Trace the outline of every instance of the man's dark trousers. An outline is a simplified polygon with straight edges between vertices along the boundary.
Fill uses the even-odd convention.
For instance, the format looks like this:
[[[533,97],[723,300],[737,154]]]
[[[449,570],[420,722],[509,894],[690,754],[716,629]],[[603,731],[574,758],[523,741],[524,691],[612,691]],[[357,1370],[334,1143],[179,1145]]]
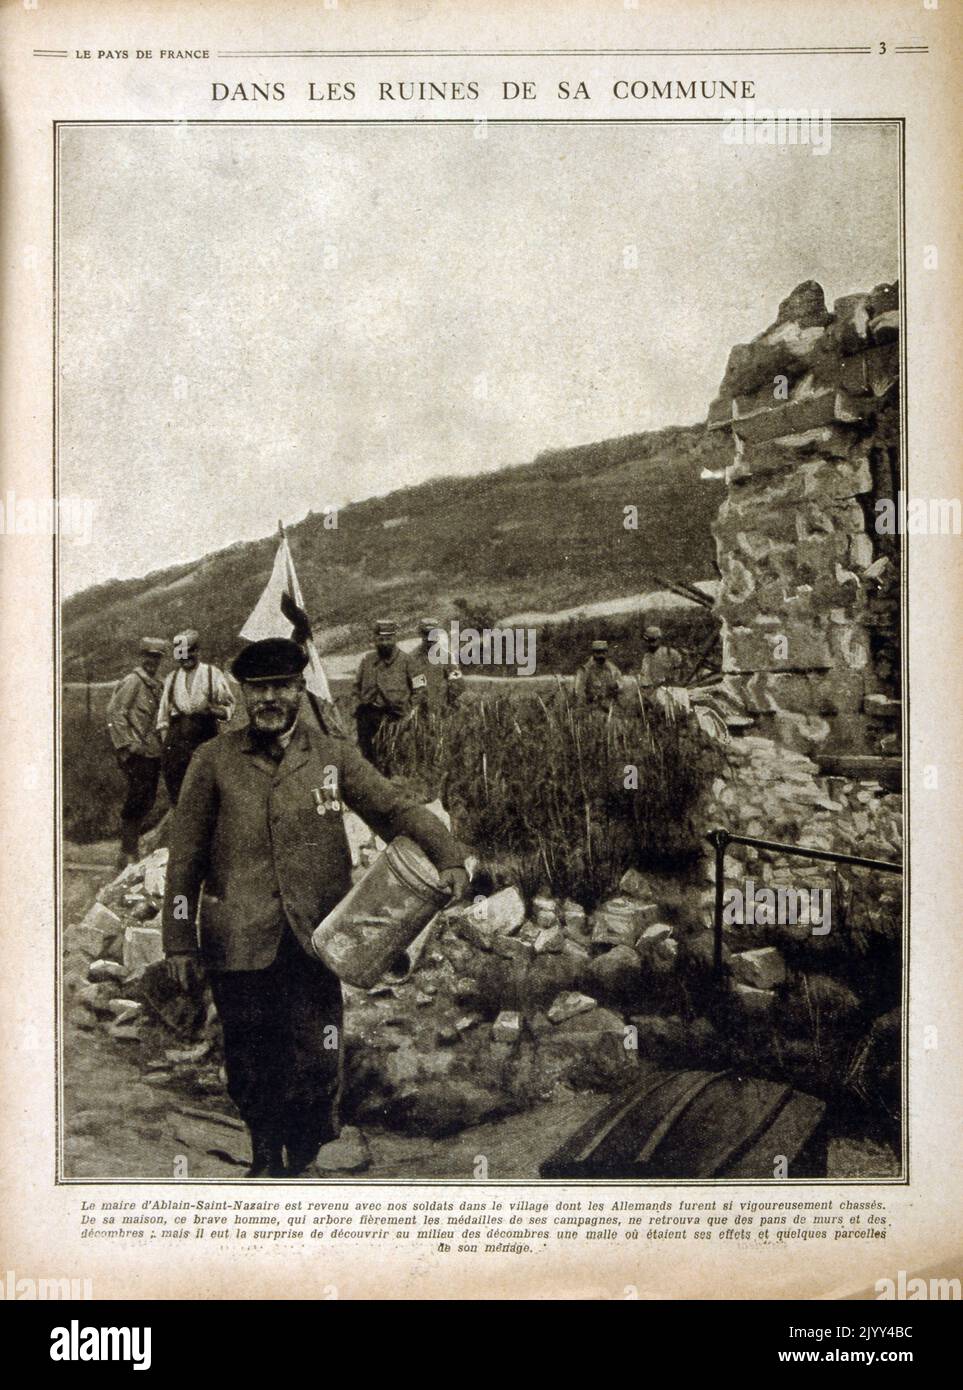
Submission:
[[[210,984],[223,1031],[228,1091],[255,1142],[271,1150],[287,1147],[289,1168],[296,1169],[314,1158],[319,1146],[337,1137],[341,1071],[342,997],[340,981],[321,962],[308,956],[289,928],[284,931],[275,960],[267,969],[210,973]]]
[[[193,754],[200,745],[216,736],[218,729],[218,722],[215,715],[207,712],[196,714],[180,714],[172,721],[162,754],[162,771],[171,804],[176,805],[179,798],[181,787]]]
[[[157,792],[160,768],[159,758],[130,753],[121,767],[127,782],[127,790],[121,813],[121,849],[124,854],[136,855],[141,825],[154,804]]]

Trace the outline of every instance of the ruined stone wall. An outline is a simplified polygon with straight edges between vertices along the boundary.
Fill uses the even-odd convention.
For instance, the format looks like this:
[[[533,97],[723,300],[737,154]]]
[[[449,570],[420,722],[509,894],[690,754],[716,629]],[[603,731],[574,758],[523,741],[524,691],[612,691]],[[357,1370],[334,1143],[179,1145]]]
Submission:
[[[726,473],[727,496],[713,527],[721,579],[718,608],[722,622],[723,668],[760,733],[809,755],[890,754],[899,752],[899,536],[877,531],[877,500],[896,497],[899,484],[899,341],[898,286],[888,285],[839,299],[829,313],[821,287],[812,280],[799,285],[780,306],[775,323],[749,343],[733,348],[720,392],[709,411],[709,428],[732,432],[733,460]]]

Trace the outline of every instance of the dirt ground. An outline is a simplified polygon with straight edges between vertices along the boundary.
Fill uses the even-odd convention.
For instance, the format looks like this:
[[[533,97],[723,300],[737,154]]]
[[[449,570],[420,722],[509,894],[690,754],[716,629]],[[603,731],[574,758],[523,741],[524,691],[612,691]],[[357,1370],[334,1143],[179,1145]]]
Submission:
[[[209,1066],[183,1072],[162,1068],[148,1070],[138,1056],[139,1043],[114,1039],[98,1027],[80,1029],[68,1021],[64,1035],[63,1173],[69,1180],[129,1179],[231,1182],[241,1180],[249,1158],[247,1137],[221,1081]],[[537,1180],[540,1163],[609,1099],[601,1093],[567,1093],[524,1112],[484,1123],[443,1138],[418,1137],[376,1128],[365,1128],[370,1163],[362,1172],[338,1172],[299,1179],[299,1183],[441,1179],[471,1181],[479,1178],[477,1159],[484,1157],[488,1181]],[[112,878],[117,842],[64,847],[64,923],[80,920],[101,886]],[[830,1142],[829,1177],[876,1178],[899,1173],[895,1153],[870,1139],[837,1136]]]

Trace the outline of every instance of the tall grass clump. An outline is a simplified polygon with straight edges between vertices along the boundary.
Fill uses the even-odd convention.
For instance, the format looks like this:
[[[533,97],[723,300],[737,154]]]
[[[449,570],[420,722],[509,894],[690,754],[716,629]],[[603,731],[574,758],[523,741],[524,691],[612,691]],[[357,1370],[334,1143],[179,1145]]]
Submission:
[[[668,866],[687,859],[697,847],[699,831],[692,819],[718,765],[718,750],[692,720],[640,698],[632,711],[599,712],[577,704],[570,691],[560,686],[551,696],[502,694],[443,712],[421,712],[385,731],[383,750],[391,775],[405,777],[429,797],[440,796],[457,821],[459,831],[481,855],[509,872],[529,895],[543,886],[590,909],[614,890],[627,867]]]

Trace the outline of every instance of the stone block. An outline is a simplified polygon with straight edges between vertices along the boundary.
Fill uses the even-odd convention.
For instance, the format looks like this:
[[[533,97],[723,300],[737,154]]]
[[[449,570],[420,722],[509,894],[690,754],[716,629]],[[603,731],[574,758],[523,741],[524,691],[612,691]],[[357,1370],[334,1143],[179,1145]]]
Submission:
[[[737,981],[733,986],[733,996],[744,1013],[751,1018],[764,1019],[772,1013],[777,997],[774,990],[761,988],[745,984]]]
[[[102,903],[96,902],[78,925],[68,929],[67,940],[70,951],[79,951],[92,960],[113,957],[116,951],[124,929],[121,919]]]
[[[624,897],[609,899],[591,917],[591,938],[593,945],[626,945],[632,947],[646,925],[650,925],[658,915],[657,905],[639,903]]]
[[[507,1010],[499,1013],[492,1026],[492,1040],[496,1043],[503,1043],[512,1044],[518,1041],[521,1035],[522,1022],[520,1012]]]
[[[547,1011],[547,1015],[550,1021],[555,1024],[562,1023],[578,1014],[587,1012],[597,1008],[597,1002],[594,998],[575,991],[567,991],[558,995]]]
[[[538,895],[532,901],[532,919],[535,926],[542,930],[548,929],[559,924],[559,906],[555,899]]]
[[[560,925],[554,925],[540,930],[533,944],[535,954],[563,952],[566,938]]]
[[[594,959],[589,968],[588,980],[598,998],[620,1003],[636,1000],[641,990],[642,974],[640,959],[636,951],[627,946],[617,945]]]
[[[525,920],[526,915],[524,901],[518,889],[514,887],[509,887],[487,897],[477,899],[467,914],[467,920],[480,928],[488,939],[492,933],[509,934],[517,930]]]
[[[91,982],[98,983],[111,980],[123,980],[127,973],[123,965],[117,961],[106,959],[99,959],[90,963],[87,973],[87,977]]]
[[[733,954],[729,963],[733,979],[740,983],[757,989],[770,990],[783,983],[786,978],[786,966],[781,954],[775,947],[762,947]]]
[[[111,1002],[114,996],[116,987],[110,982],[103,983],[90,984],[79,990],[76,995],[77,1002],[92,1012],[97,1014],[111,1016]]]
[[[123,963],[128,973],[136,978],[149,966],[161,961],[164,957],[161,931],[155,927],[129,925],[124,932]]]

